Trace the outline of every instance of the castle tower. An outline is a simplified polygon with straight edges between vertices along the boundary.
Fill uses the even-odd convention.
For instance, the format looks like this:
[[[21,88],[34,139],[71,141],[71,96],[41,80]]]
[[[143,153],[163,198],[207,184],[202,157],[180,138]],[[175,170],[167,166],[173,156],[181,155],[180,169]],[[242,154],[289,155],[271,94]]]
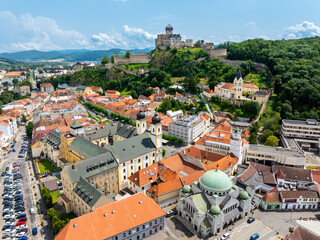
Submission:
[[[241,136],[242,130],[239,128],[234,128],[230,139],[230,148],[229,152],[234,154],[238,159],[238,164],[242,164],[242,140]]]
[[[243,80],[240,68],[237,71],[236,78],[235,76],[234,83],[234,96],[236,99],[240,99],[242,95],[243,89]]]
[[[167,35],[171,35],[173,32],[173,27],[169,24],[168,24],[165,29]]]
[[[147,125],[145,117],[145,114],[140,110],[137,115],[136,125],[137,133],[138,134],[140,135],[144,133],[146,129]]]

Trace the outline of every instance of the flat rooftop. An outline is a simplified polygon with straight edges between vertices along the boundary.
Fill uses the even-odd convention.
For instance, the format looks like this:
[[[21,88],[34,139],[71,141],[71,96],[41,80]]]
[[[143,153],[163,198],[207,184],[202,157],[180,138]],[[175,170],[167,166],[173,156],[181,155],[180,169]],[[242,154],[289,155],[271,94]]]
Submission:
[[[319,122],[314,119],[308,119],[304,121],[298,120],[293,120],[283,119],[282,122],[284,123],[293,124],[300,125],[315,126],[320,126]]]
[[[280,154],[285,155],[291,157],[305,157],[303,152],[291,149],[279,147],[272,147],[268,146],[256,145],[250,144],[248,150],[248,151],[253,152],[260,152],[274,154]]]

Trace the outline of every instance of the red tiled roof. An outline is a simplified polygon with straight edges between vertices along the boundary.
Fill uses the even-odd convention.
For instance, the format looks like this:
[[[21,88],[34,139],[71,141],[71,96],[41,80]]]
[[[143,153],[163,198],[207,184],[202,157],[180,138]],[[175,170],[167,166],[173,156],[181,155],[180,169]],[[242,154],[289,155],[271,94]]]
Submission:
[[[70,240],[79,239],[83,240],[102,239],[107,239],[119,234],[128,230],[149,222],[165,215],[165,213],[152,199],[141,193],[138,193],[118,201],[116,201],[94,209],[92,212],[70,220],[68,224],[61,230],[55,238],[57,240]]]

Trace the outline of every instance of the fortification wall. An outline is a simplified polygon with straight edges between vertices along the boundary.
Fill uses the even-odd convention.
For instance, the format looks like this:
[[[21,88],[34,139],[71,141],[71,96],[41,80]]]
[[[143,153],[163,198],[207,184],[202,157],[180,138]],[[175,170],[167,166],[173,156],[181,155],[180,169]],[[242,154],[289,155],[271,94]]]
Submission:
[[[117,55],[115,55],[114,60],[114,64],[117,65],[123,65],[134,64],[138,64],[143,63],[141,64],[149,63],[151,59],[152,58],[148,55],[141,55],[131,54],[129,58],[125,58],[117,57]]]

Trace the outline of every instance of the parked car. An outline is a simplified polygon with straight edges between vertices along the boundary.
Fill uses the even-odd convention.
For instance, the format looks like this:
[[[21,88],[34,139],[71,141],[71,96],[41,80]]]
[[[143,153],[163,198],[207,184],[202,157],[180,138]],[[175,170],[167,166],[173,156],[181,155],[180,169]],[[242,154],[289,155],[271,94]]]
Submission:
[[[12,152],[16,152],[16,149],[13,149]]]
[[[15,211],[15,216],[18,216],[22,214],[26,214],[25,213],[24,211],[17,211],[16,213]]]
[[[16,236],[17,237],[22,237],[26,235],[27,233],[27,231],[23,231],[16,233],[15,237]]]
[[[25,215],[27,214],[21,214],[19,215],[15,218],[19,219],[27,216]]]
[[[175,211],[174,210],[170,210],[166,212],[166,216],[168,217],[174,215],[175,213]]]
[[[37,227],[34,227],[32,230],[32,235],[37,235]]]
[[[6,172],[2,172],[1,177],[2,175],[2,177],[6,175]]]
[[[49,174],[46,174],[42,175],[42,178],[49,176],[47,175]]]
[[[9,219],[14,218],[14,216],[12,212],[10,213],[12,214],[7,213],[3,213],[3,219]]]
[[[257,234],[253,234],[250,238],[250,240],[255,240],[259,238],[259,234],[255,233]]]
[[[26,225],[26,221],[18,221],[16,224],[16,226],[25,225]]]
[[[6,167],[5,171],[9,171],[9,167]]]
[[[33,215],[35,214],[35,212],[34,208],[31,208],[30,210],[30,214]]]
[[[247,221],[247,223],[251,223],[255,221],[255,218],[251,217],[249,217]]]
[[[21,226],[16,226],[16,229],[19,230],[27,229],[29,227],[26,225],[19,225]]]
[[[7,229],[15,229],[15,226],[13,225],[5,225],[4,227],[3,225],[2,231],[6,230]]]
[[[27,240],[29,239],[25,236],[18,238],[18,240]]]

